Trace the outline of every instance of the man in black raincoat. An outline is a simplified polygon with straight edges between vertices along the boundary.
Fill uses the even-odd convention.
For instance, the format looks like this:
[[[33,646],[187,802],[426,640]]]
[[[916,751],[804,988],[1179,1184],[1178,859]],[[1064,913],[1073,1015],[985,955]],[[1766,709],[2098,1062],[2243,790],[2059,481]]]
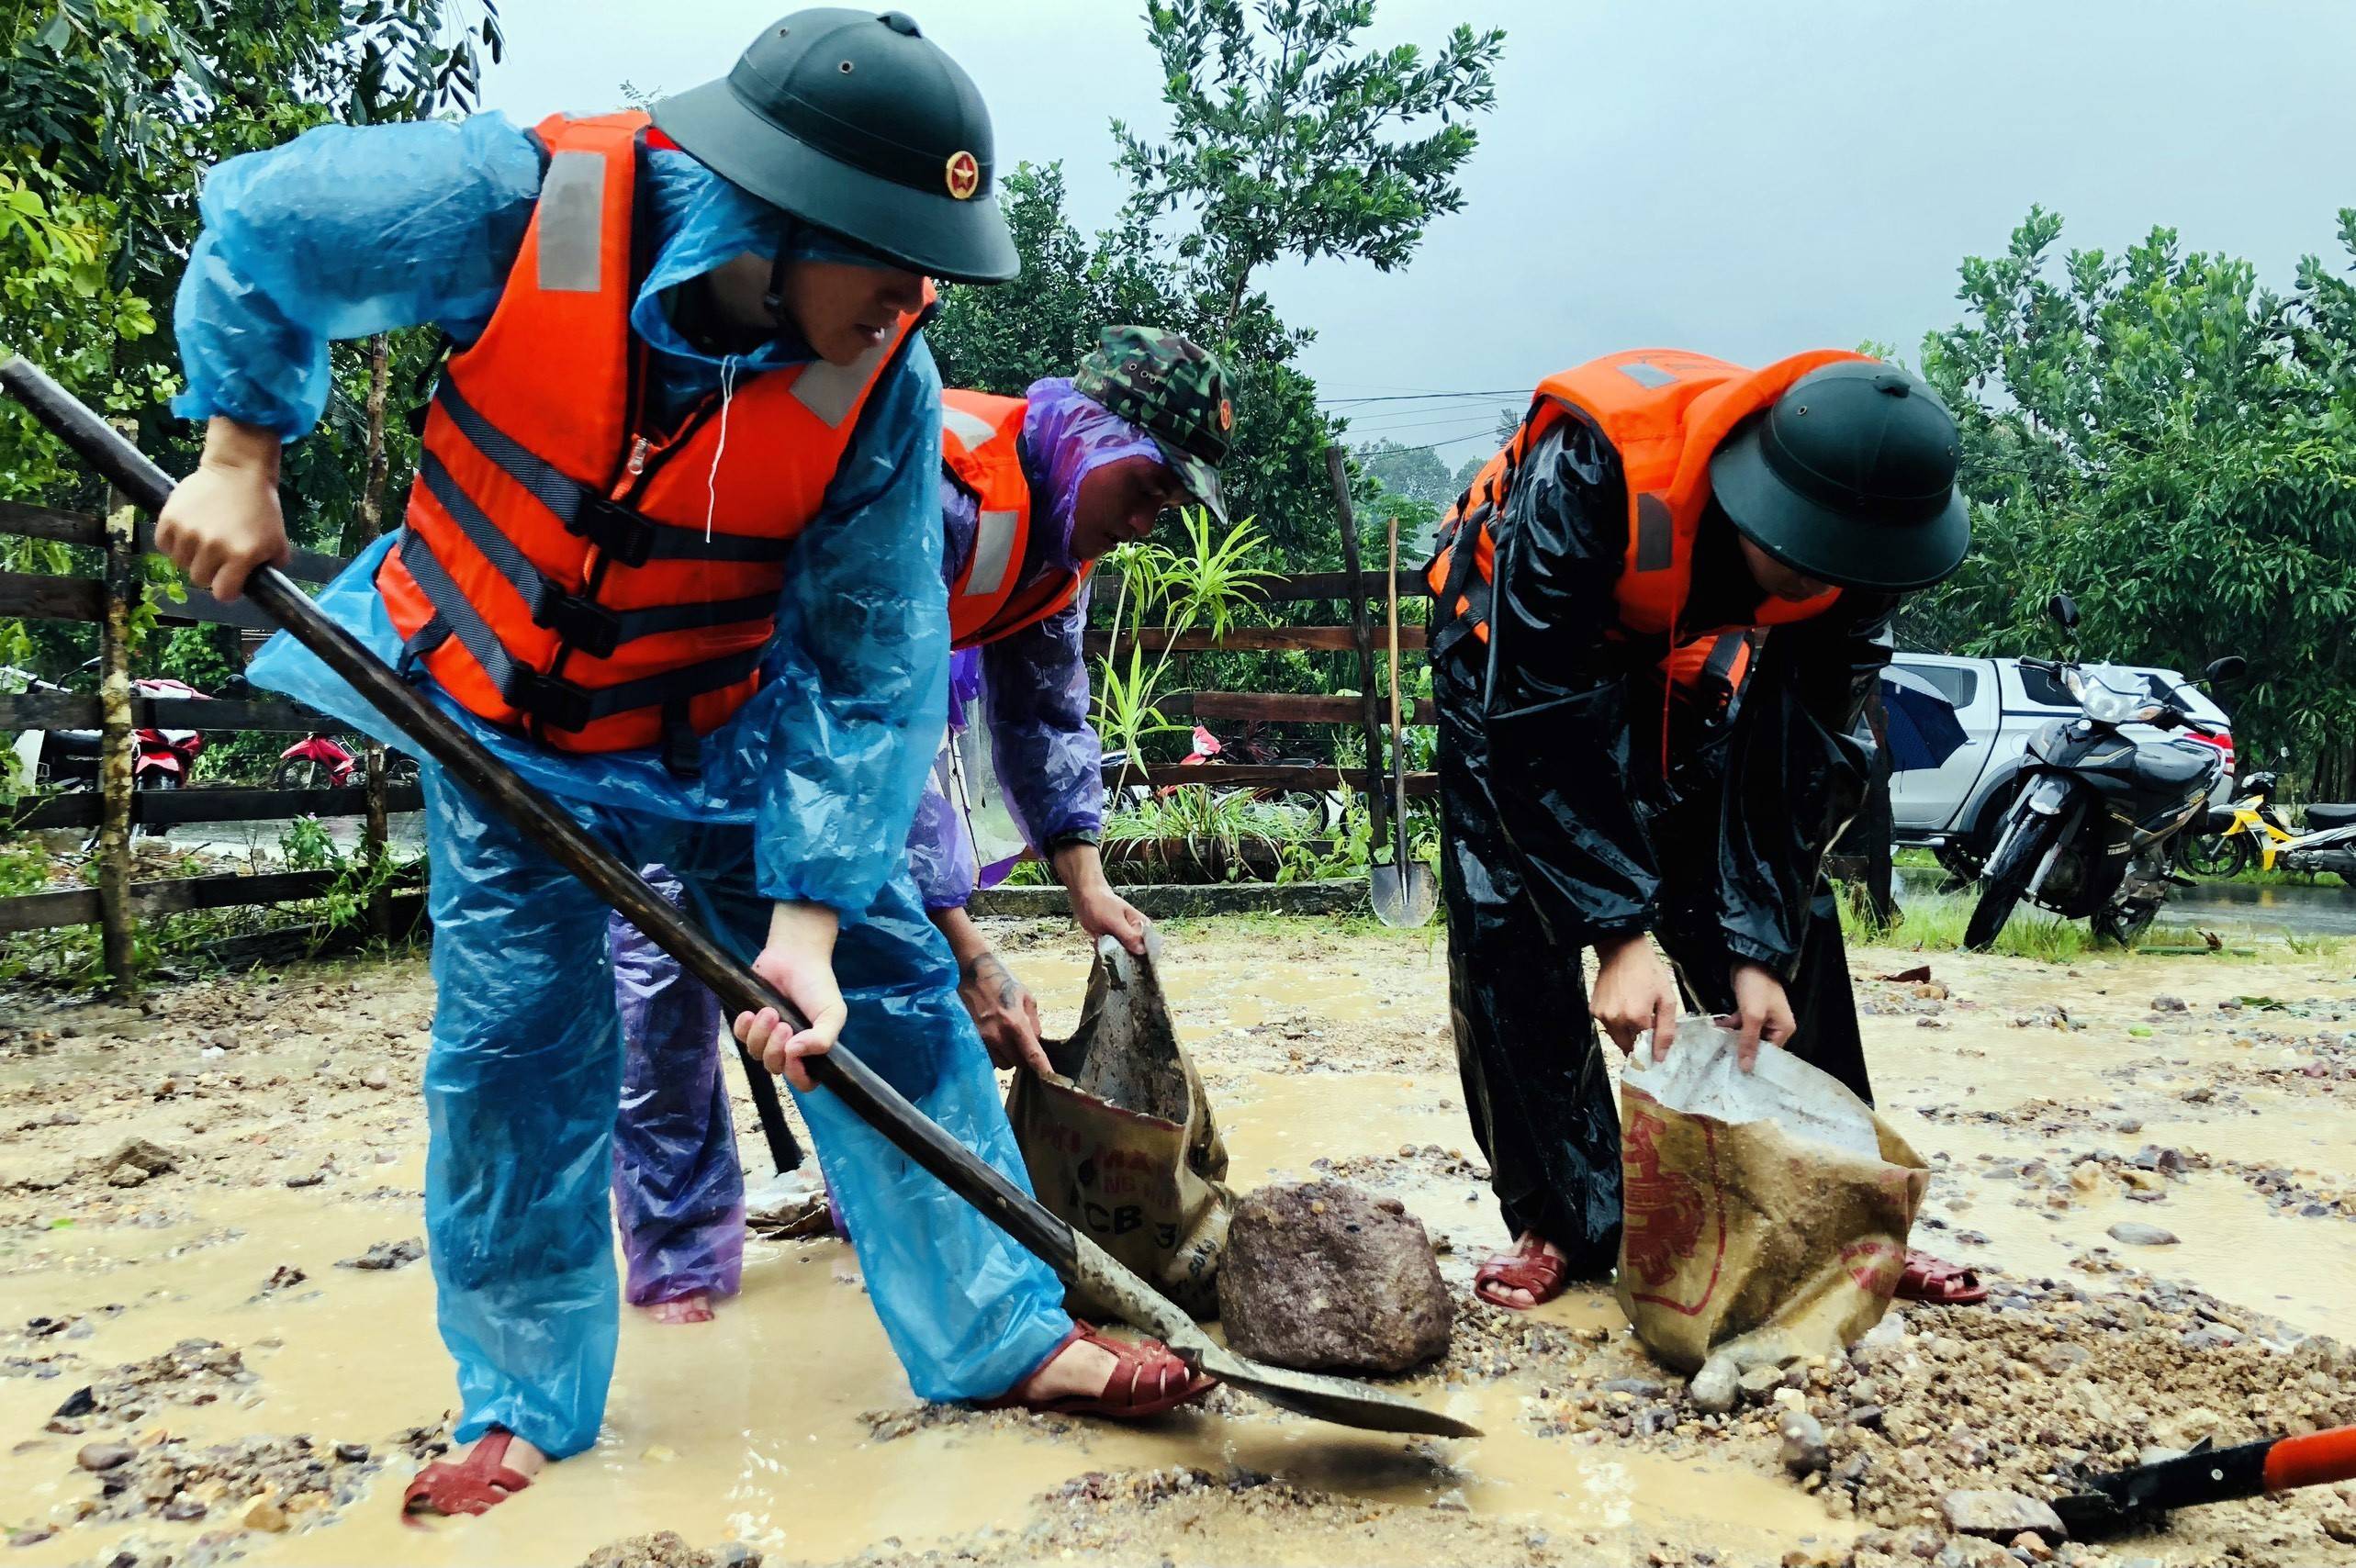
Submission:
[[[1754,373],[1699,355],[1655,350],[1604,358],[1542,383],[1524,425],[1452,510],[1430,578],[1439,598],[1432,641],[1454,1029],[1468,1106],[1517,1249],[1483,1266],[1475,1289],[1494,1304],[1520,1310],[1613,1269],[1622,1220],[1618,1119],[1594,1023],[1625,1052],[1646,1028],[1666,1045],[1681,1004],[1739,1020],[1746,1068],[1761,1043],[1791,1050],[1871,1099],[1836,912],[1818,872],[1826,852],[1860,801],[1871,755],[1853,731],[1861,703],[1889,656],[1889,619],[1902,594],[1943,579],[1969,545],[1953,419],[1924,383],[1903,371],[1835,350],[1800,355]],[[1968,1272],[1911,1256],[1901,1293],[1977,1300]],[[1600,966],[1590,1010],[1581,960],[1591,946]]]

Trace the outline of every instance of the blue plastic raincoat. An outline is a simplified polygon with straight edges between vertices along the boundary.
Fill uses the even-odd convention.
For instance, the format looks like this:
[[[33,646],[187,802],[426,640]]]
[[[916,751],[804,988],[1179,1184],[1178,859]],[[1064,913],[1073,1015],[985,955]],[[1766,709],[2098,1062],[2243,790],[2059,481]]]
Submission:
[[[649,753],[562,755],[476,720],[426,685],[463,723],[631,863],[665,862],[710,930],[748,959],[762,943],[772,900],[826,903],[845,921],[835,966],[850,1011],[843,1040],[950,1132],[1025,1183],[985,1054],[954,992],[955,969],[905,874],[904,835],[939,734],[947,637],[937,528],[937,377],[920,339],[871,398],[821,513],[797,543],[758,693],[704,743],[702,777],[684,784]],[[589,1446],[602,1417],[619,1309],[605,1188],[623,1058],[602,904],[466,790],[429,766],[425,779],[438,1002],[425,1087],[431,1129],[426,1217],[443,1338],[458,1363],[462,1441],[498,1425],[558,1457]],[[320,130],[216,170],[177,309],[191,419],[220,412],[295,439],[315,423],[326,398],[328,340],[430,321],[465,343],[487,323],[537,196],[539,146],[495,114],[459,122]],[[874,1305],[919,1394],[951,1400],[1001,1394],[1043,1361],[1070,1327],[1054,1276],[823,1092],[798,1098],[855,1235]],[[679,154],[656,150],[642,166],[656,245],[631,323],[654,351],[657,394],[679,402],[720,388],[724,366],[671,329],[668,293],[739,253],[843,254]],[[385,739],[397,735],[325,668],[281,636],[256,656],[250,676]],[[381,543],[321,593],[321,605],[390,661],[399,644],[371,586]],[[740,375],[808,359],[807,348],[782,340],[735,363]]]
[[[742,1170],[727,1128],[724,1092],[715,1113],[701,1084],[718,1072],[713,1029],[701,1020],[717,1015],[716,998],[617,915],[614,938],[629,1082],[649,1087],[626,1098],[616,1129],[615,1204],[635,1301],[667,1300],[727,1277],[743,1247]],[[1095,835],[1102,823],[1101,743],[1089,719],[1089,682],[1081,643],[1086,610],[1085,595],[1071,608],[999,641],[953,655],[948,696],[951,731],[961,733],[977,713],[987,715],[989,765],[1022,838],[1038,848]],[[1071,541],[1081,481],[1108,462],[1161,454],[1150,436],[1078,392],[1063,378],[1032,386],[1021,447],[1037,510],[1019,584],[1072,566]],[[1002,879],[1014,861],[980,864],[965,808],[951,799],[947,747],[930,773],[907,843],[911,871],[927,910],[963,908],[976,889]],[[940,486],[944,586],[963,576],[978,533],[979,502],[945,477]]]

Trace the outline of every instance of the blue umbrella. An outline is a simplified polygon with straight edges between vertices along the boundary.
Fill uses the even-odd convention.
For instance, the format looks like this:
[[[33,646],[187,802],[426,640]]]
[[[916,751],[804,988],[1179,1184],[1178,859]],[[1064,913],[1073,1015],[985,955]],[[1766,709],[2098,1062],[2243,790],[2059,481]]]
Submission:
[[[1879,673],[1892,772],[1936,768],[1966,744],[1967,736],[1950,700],[1929,680],[1894,665]]]

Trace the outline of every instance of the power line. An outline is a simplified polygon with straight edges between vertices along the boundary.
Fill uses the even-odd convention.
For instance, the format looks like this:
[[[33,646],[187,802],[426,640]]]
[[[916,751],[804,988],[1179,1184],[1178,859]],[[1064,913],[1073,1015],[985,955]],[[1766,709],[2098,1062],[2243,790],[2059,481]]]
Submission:
[[[1434,451],[1470,441],[1487,439],[1494,441],[1494,428],[1488,427],[1484,430],[1453,437],[1417,446],[1394,447],[1389,452],[1376,455],[1397,455],[1414,453]]]
[[[1430,410],[1419,410],[1403,419],[1394,417],[1381,421],[1362,421],[1354,416],[1347,416],[1349,431],[1352,434],[1390,431],[1411,431],[1453,426],[1463,427],[1474,414],[1473,410],[1460,409],[1451,414],[1441,414],[1434,418]],[[1498,421],[1494,415],[1482,414],[1485,428],[1494,428]]]
[[[1320,398],[1317,400],[1320,407],[1419,401],[1490,399],[1499,398],[1520,398],[1527,389],[1499,389],[1400,394],[1385,396]]]

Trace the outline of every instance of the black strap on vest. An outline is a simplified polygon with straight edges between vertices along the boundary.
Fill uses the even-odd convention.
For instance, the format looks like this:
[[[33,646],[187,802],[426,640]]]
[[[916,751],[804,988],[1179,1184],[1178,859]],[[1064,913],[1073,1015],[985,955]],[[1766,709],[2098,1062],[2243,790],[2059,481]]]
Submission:
[[[420,461],[420,478],[478,551],[488,558],[523,600],[536,624],[556,632],[567,643],[597,658],[611,658],[621,644],[653,634],[761,621],[773,616],[778,596],[769,592],[726,600],[701,601],[622,611],[566,592],[548,579],[454,481],[436,456],[427,452]]]
[[[434,608],[434,618],[404,647],[403,663],[409,666],[454,634],[482,669],[507,705],[555,729],[578,733],[601,718],[646,707],[663,707],[668,721],[675,710],[681,726],[692,698],[736,684],[757,669],[764,648],[757,646],[676,670],[609,687],[590,688],[536,671],[517,661],[454,583],[421,535],[412,528],[405,530],[400,543],[401,561]],[[682,748],[667,742],[666,762]]]
[[[707,538],[701,529],[664,523],[611,500],[598,490],[569,476],[507,434],[469,404],[454,385],[446,380],[437,397],[457,429],[486,457],[546,507],[567,529],[623,565],[637,567],[657,559],[690,559],[731,563],[780,563],[791,554],[791,539],[715,533]]]

